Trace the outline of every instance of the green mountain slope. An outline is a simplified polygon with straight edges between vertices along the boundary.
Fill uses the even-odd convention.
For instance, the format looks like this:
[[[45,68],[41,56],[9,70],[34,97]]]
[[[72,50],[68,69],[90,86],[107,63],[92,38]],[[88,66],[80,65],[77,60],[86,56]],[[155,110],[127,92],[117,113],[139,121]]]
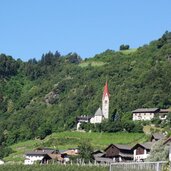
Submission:
[[[101,106],[102,93],[104,84],[108,80],[110,95],[110,114],[118,114],[121,120],[126,116],[130,117],[129,112],[136,108],[143,107],[157,107],[168,108],[171,104],[171,56],[171,33],[167,32],[158,40],[150,43],[128,53],[118,52],[108,50],[92,58],[83,60],[75,53],[70,53],[66,56],[62,56],[57,52],[54,54],[50,52],[43,55],[40,61],[32,59],[27,62],[19,60],[15,60],[11,57],[1,54],[0,59],[0,144],[12,144],[16,142],[40,137],[40,139],[54,132],[58,132],[66,130],[73,129],[75,125],[75,117],[81,115],[93,115],[98,107]]]

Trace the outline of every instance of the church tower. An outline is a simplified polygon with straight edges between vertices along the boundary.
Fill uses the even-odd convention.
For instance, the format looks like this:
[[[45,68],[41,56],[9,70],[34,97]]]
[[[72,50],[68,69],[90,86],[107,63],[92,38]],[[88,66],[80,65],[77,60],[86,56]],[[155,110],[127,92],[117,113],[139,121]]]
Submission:
[[[109,95],[108,84],[106,80],[106,84],[105,84],[102,98],[102,110],[104,118],[107,119],[109,118]]]

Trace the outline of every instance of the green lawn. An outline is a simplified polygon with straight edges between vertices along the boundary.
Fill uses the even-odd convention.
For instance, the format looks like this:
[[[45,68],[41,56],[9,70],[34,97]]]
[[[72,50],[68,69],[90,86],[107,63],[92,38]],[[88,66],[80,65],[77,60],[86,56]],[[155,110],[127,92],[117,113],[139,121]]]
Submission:
[[[147,136],[146,138],[145,134],[141,133],[123,133],[125,132],[119,133],[97,133],[93,132],[89,133],[81,132],[71,132],[67,131],[67,132],[54,133],[49,136],[48,136],[43,140],[31,140],[23,142],[20,142],[11,146],[11,147],[14,151],[14,153],[3,159],[7,162],[17,162],[22,163],[24,159],[23,155],[24,155],[25,152],[35,149],[37,147],[48,147],[55,148],[60,150],[64,150],[69,148],[76,147],[78,146],[80,142],[85,141],[89,141],[95,149],[101,149],[101,150],[105,149],[108,145],[112,143],[119,144],[126,144],[133,145],[138,142],[142,142],[146,141]]]
[[[83,166],[71,165],[73,166],[69,165],[65,166],[66,165],[59,165],[55,164],[53,165],[34,165],[30,166],[20,165],[1,165],[0,168],[1,171],[91,171],[89,170],[94,171],[108,171],[109,169],[109,167],[105,166],[107,167],[89,166]]]
[[[124,54],[130,54],[136,52],[137,49],[135,48],[131,48],[133,49],[123,50],[119,51],[122,52]]]
[[[96,61],[85,61],[79,64],[80,67],[86,67],[90,65],[94,67],[102,66],[106,64],[107,63],[103,62],[98,61],[100,62]]]

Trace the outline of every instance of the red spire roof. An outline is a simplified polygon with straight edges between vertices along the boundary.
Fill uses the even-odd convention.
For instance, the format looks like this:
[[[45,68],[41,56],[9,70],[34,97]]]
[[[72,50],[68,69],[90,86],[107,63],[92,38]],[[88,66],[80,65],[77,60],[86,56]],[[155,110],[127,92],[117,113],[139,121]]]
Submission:
[[[108,97],[109,95],[108,84],[106,80],[106,83],[104,87],[103,96],[103,97],[107,95]]]

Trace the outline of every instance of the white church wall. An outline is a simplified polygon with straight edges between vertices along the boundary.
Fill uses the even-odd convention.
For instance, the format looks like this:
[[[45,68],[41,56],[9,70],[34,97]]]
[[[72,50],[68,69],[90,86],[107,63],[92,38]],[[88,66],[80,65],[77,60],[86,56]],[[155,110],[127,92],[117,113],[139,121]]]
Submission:
[[[94,124],[97,123],[102,123],[103,118],[101,117],[103,116],[95,116],[90,119],[90,123]]]

